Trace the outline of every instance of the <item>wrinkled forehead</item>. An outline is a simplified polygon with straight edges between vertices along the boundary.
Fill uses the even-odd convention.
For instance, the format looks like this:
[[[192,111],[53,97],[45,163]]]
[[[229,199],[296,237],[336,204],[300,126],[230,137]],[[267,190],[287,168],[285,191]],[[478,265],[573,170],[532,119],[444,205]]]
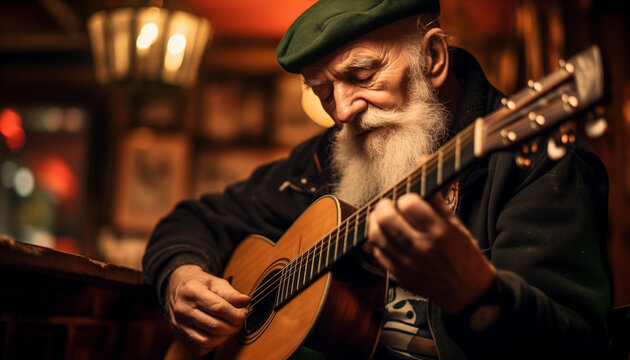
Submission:
[[[313,61],[301,68],[300,73],[305,77],[305,84],[311,86],[309,79],[320,76],[323,71],[329,72],[331,76],[339,77],[343,77],[343,72],[359,70],[363,69],[367,70],[375,68],[386,59],[392,56],[398,56],[405,43],[405,38],[404,33],[411,31],[395,24],[374,31],[349,42]]]
[[[372,66],[379,56],[384,50],[382,44],[374,41],[365,42],[360,40],[352,42],[337,49],[317,60],[310,63],[303,67],[300,71],[305,78],[311,77],[325,69],[333,72],[337,75],[342,75],[335,72],[341,72],[349,68],[366,68]]]

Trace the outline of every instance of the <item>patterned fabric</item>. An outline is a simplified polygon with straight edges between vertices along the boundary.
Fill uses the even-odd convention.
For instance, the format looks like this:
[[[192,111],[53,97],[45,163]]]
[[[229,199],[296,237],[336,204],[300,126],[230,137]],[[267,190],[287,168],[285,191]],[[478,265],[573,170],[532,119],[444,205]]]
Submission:
[[[426,299],[418,296],[406,290],[397,284],[393,282],[388,291],[388,298],[386,306],[385,321],[383,327],[380,340],[381,344],[390,350],[413,359],[432,359],[436,358],[437,354],[433,340],[426,319]]]

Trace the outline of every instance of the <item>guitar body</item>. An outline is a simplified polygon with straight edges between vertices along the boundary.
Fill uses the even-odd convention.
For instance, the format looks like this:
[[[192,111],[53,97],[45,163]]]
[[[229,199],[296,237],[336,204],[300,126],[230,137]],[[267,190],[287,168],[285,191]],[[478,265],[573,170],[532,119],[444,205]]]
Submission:
[[[310,206],[275,244],[264,237],[255,235],[247,238],[237,247],[225,269],[223,276],[230,281],[233,287],[241,292],[252,296],[254,306],[242,331],[231,337],[215,350],[215,359],[287,359],[302,345],[323,353],[327,359],[369,359],[372,355],[379,337],[386,292],[386,280],[362,269],[358,254],[351,254],[309,285],[277,310],[273,309],[274,294],[272,285],[279,270],[338,226],[344,215],[340,202],[332,196],[324,196]]]

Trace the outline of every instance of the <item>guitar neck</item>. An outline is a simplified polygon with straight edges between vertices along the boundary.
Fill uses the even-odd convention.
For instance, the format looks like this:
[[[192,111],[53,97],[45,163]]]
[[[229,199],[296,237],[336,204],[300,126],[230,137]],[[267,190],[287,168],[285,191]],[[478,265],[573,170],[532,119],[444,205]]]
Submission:
[[[326,272],[347,253],[360,246],[367,240],[369,214],[379,200],[386,198],[396,201],[402,195],[413,192],[425,198],[434,194],[477,160],[494,151],[506,149],[553,128],[575,113],[592,105],[603,96],[603,73],[599,48],[593,46],[567,61],[561,61],[560,69],[538,81],[528,81],[528,87],[501,101],[503,106],[483,118],[479,118],[448,141],[419,166],[392,187],[380,194],[342,221],[340,225],[310,248],[295,258],[281,271],[279,287],[274,307],[279,307],[321,275]]]

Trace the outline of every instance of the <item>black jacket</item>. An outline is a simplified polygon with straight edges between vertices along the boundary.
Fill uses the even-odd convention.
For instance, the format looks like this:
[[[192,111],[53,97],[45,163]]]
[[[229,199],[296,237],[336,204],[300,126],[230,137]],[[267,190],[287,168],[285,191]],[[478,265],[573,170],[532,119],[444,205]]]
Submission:
[[[607,171],[597,157],[578,142],[560,161],[547,159],[544,146],[532,158],[532,165],[524,170],[516,166],[514,153],[505,151],[496,152],[459,175],[459,198],[456,212],[478,242],[483,252],[498,270],[497,284],[477,303],[457,316],[448,316],[432,303],[428,308],[428,320],[441,358],[516,358],[599,357],[605,352],[607,336],[606,319],[611,300],[605,245],[608,187]],[[183,201],[159,223],[151,236],[143,261],[144,270],[149,283],[154,285],[162,302],[166,280],[171,271],[182,264],[197,264],[209,272],[219,274],[237,243],[253,232],[277,241],[287,227],[317,198],[329,192],[332,176],[328,162],[330,138],[335,129],[330,130],[305,142],[292,151],[289,158],[260,167],[245,181],[232,185],[222,194],[207,194],[196,200]],[[499,106],[502,95],[488,83],[475,59],[463,50],[451,49],[452,63],[464,94],[451,128],[452,135]],[[471,314],[482,305],[500,308],[500,319],[485,331],[476,334],[469,327]]]

